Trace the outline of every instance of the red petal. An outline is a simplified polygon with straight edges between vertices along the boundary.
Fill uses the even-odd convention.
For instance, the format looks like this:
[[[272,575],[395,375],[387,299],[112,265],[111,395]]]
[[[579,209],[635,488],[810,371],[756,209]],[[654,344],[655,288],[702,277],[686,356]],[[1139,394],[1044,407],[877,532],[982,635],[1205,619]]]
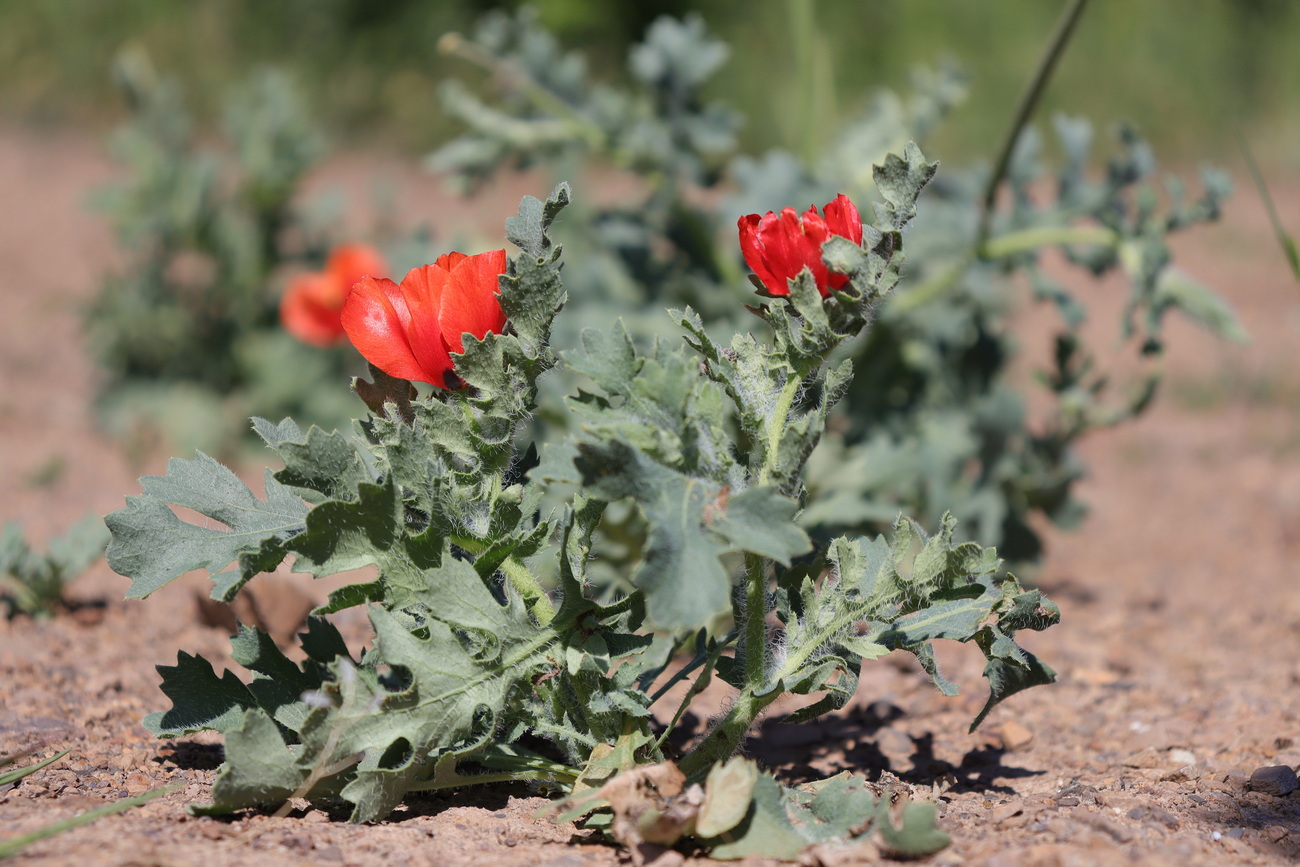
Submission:
[[[745,258],[745,262],[772,295],[785,295],[785,281],[776,278],[767,262],[767,252],[763,245],[762,226],[768,217],[775,216],[769,211],[766,217],[759,217],[757,213],[751,213],[736,221],[736,226],[740,233],[740,249]]]
[[[452,268],[441,302],[440,323],[442,336],[446,346],[453,353],[463,353],[463,334],[468,333],[481,340],[489,332],[499,333],[504,329],[506,318],[498,299],[500,275],[506,270],[506,255],[503,249],[461,258]]]
[[[746,262],[773,295],[788,295],[788,280],[797,277],[806,266],[811,270],[815,283],[824,298],[829,295],[829,290],[842,288],[848,281],[844,275],[831,274],[822,259],[821,246],[831,235],[841,235],[860,244],[862,236],[861,218],[856,208],[845,195],[840,194],[824,208],[825,218],[812,205],[802,216],[791,207],[784,208],[779,215],[770,211],[760,219],[757,215],[742,216],[738,222],[741,249]]]
[[[769,266],[761,232],[764,224],[770,224],[769,218],[776,219],[770,211],[766,216],[761,218],[756,214],[743,216],[738,220],[739,240],[744,259],[751,269],[772,295],[789,294],[785,281],[774,276]]]
[[[811,269],[815,284],[823,297],[827,297],[831,276],[822,258],[821,246],[831,235],[826,223],[818,213],[814,205],[803,216],[805,266]]]
[[[845,194],[839,194],[834,200],[825,206],[824,210],[827,226],[834,235],[845,237],[858,244],[862,243],[863,231],[861,217],[858,210]]]
[[[444,270],[450,271],[461,262],[470,257],[463,253],[454,251],[438,256],[433,265]]]
[[[350,341],[367,360],[389,375],[403,379],[443,385],[442,370],[426,370],[417,359],[412,349],[407,330],[412,317],[401,289],[390,280],[383,278],[363,277],[355,286],[345,302],[341,316],[342,325]]]
[[[343,299],[338,295],[336,281],[327,275],[319,273],[307,273],[294,276],[281,299],[280,316],[283,327],[293,336],[310,345],[326,347],[338,341],[344,334],[339,315]]]
[[[768,264],[774,278],[780,285],[780,291],[772,291],[778,295],[788,295],[788,281],[797,276],[808,262],[808,255],[800,217],[794,209],[788,207],[783,209],[779,217],[772,215],[773,219],[764,221],[768,224],[760,229]]]
[[[814,205],[801,217],[801,225],[803,233],[815,244],[820,244],[830,235],[825,222]]]
[[[449,271],[435,263],[411,269],[402,281],[400,290],[410,311],[411,320],[406,330],[412,351],[428,375],[437,379],[426,378],[422,379],[444,388],[444,375],[453,365],[443,342],[440,322],[442,301],[448,286]]]
[[[343,298],[362,277],[367,276],[378,278],[387,276],[388,272],[387,264],[378,250],[367,244],[356,243],[339,245],[332,250],[326,263],[325,272],[336,278],[342,288]]]
[[[788,278],[798,270],[792,271],[790,225],[787,216],[784,210],[780,215],[769,211],[760,222],[758,230],[759,241],[762,245],[764,260],[772,282],[765,284],[773,295],[788,295]],[[796,217],[794,224],[796,231],[798,226]]]

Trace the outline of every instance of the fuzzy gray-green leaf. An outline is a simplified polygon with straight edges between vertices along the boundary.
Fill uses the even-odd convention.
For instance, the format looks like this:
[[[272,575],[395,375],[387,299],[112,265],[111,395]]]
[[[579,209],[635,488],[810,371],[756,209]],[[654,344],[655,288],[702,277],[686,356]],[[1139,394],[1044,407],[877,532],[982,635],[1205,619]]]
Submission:
[[[511,692],[544,665],[547,649],[556,639],[555,633],[534,624],[521,601],[512,594],[505,604],[498,601],[469,562],[449,558],[443,565],[429,570],[428,590],[413,595],[403,612],[392,612],[375,605],[369,610],[376,643],[359,669],[344,657],[328,664],[329,675],[320,681],[311,710],[304,704],[278,711],[276,717],[293,725],[299,720],[302,746],[295,760],[279,731],[272,741],[263,723],[271,720],[262,710],[244,717],[244,728],[227,741],[227,759],[213,792],[213,813],[285,799],[287,780],[305,778],[305,768],[327,769],[307,798],[341,797],[353,803],[352,821],[374,821],[384,816],[432,771],[437,756],[493,730]],[[267,657],[270,649],[249,639],[240,654],[266,671],[277,670],[289,689],[312,684],[301,673],[296,681],[283,662]],[[332,635],[312,643],[325,656],[338,647]],[[380,676],[381,665],[397,678]]]
[[[200,452],[194,460],[171,459],[165,476],[147,476],[141,479],[144,495],[127,498],[127,507],[107,515],[106,521],[113,537],[108,548],[108,563],[115,571],[132,579],[127,598],[144,598],[186,572],[202,568],[215,575],[235,560],[250,556],[256,561],[241,565],[239,581],[229,583],[221,598],[228,600],[250,576],[274,566],[284,557],[284,542],[302,529],[309,506],[267,471],[265,479],[266,501],[259,500],[232,471]],[[181,520],[168,504],[186,507],[227,526],[226,530]]]
[[[534,257],[542,257],[548,252],[552,245],[547,233],[551,224],[560,211],[569,204],[571,193],[568,183],[561,183],[552,192],[545,203],[532,196],[526,196],[521,200],[518,215],[506,219],[506,236],[509,241]]]
[[[881,840],[887,850],[899,856],[914,858],[931,854],[948,846],[951,842],[950,836],[936,826],[938,815],[937,805],[929,802],[909,802],[902,808],[900,825],[895,827],[890,819],[887,802],[882,802],[879,821],[877,825]]]
[[[728,604],[731,578],[719,558],[730,551],[743,550],[786,562],[810,548],[807,536],[792,522],[796,504],[771,487],[754,488],[731,497],[722,485],[686,475],[658,463],[642,452],[619,440],[579,444],[576,465],[589,492],[607,502],[632,496],[644,513],[649,528],[642,561],[632,581],[646,593],[648,616],[664,628],[697,628]]]
[[[760,857],[791,861],[796,859],[811,843],[799,834],[792,823],[786,809],[784,793],[779,783],[769,774],[760,774],[753,788],[753,801],[749,812],[744,821],[729,834],[733,839],[713,847],[709,855],[720,860],[737,860],[753,857]]]
[[[354,497],[358,484],[373,481],[362,462],[356,446],[339,431],[326,432],[313,425],[305,434],[292,419],[285,418],[277,426],[259,417],[251,420],[255,431],[285,461],[285,468],[276,473],[277,481],[307,493],[303,495],[316,502],[325,498],[348,499]]]
[[[705,787],[705,798],[697,818],[695,832],[698,837],[705,838],[715,837],[732,830],[743,821],[750,808],[754,788],[757,783],[759,775],[757,764],[750,760],[740,757],[734,757],[728,761],[715,765],[709,772]]]
[[[877,206],[878,226],[882,223],[889,228],[895,230],[901,229],[916,213],[916,201],[921,192],[934,176],[938,168],[938,163],[927,161],[918,146],[913,142],[907,142],[902,158],[892,153],[887,156],[883,164],[873,167],[875,185],[885,200],[885,205]]]
[[[808,552],[812,546],[807,534],[795,524],[794,518],[799,506],[794,500],[784,496],[774,487],[763,486],[748,489],[728,498],[725,506],[714,506],[722,514],[707,525],[709,529],[725,538],[734,548],[751,552],[786,565],[795,557]]]
[[[239,723],[247,710],[256,707],[256,699],[233,672],[227,670],[219,679],[208,660],[180,651],[176,666],[156,666],[163,679],[161,690],[174,702],[172,710],[149,714],[143,722],[145,728],[159,737],[176,737],[208,729],[224,732]]]
[[[378,566],[387,594],[415,592],[424,587],[423,568],[435,562],[440,552],[425,550],[417,539],[405,530],[402,502],[395,487],[390,482],[382,485],[363,484],[359,488],[356,502],[330,500],[316,506],[306,517],[305,530],[286,545],[296,556],[295,570],[323,576],[370,566]]]
[[[910,804],[903,809],[901,826],[890,825],[890,799],[876,797],[864,778],[845,773],[794,789],[785,789],[770,774],[762,773],[752,787],[752,802],[746,817],[726,834],[727,839],[714,846],[709,855],[721,860],[761,857],[789,861],[797,860],[812,845],[841,843],[879,831],[883,845],[898,854],[914,856],[932,853],[949,844],[949,837],[934,827],[935,812],[933,804]]]
[[[238,763],[227,761],[220,770],[212,788],[212,805],[189,807],[191,814],[215,816],[225,815],[243,808],[262,806],[277,806],[287,800],[302,784],[308,772],[297,764],[294,755],[285,744],[278,728],[272,719],[262,709],[252,709],[246,713],[238,726],[226,731],[225,748],[227,756],[240,756]]]

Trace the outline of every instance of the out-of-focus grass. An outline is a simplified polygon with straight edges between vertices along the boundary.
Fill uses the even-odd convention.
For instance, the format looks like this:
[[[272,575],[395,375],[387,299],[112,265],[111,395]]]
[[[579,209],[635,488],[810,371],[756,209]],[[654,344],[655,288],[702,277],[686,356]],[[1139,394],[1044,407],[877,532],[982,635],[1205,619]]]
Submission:
[[[437,36],[450,29],[467,29],[478,15],[497,4],[482,0],[384,0],[185,0],[0,0],[0,113],[10,118],[107,122],[115,112],[107,62],[128,41],[145,46],[161,70],[179,74],[211,106],[221,88],[256,62],[287,64],[307,87],[319,117],[352,142],[378,138],[403,148],[424,149],[453,133],[436,106],[435,83],[450,72],[474,79],[475,73],[436,52]],[[812,100],[829,134],[836,112],[859,105],[874,85],[903,85],[911,67],[949,56],[959,60],[975,80],[971,103],[945,131],[935,150],[948,156],[989,155],[1062,4],[1045,0],[1000,0],[996,4],[944,1],[812,3],[823,93],[799,94],[790,4],[806,0],[674,0],[654,7],[679,14],[697,9],[734,50],[715,90],[749,116],[748,145],[798,147],[805,139],[798,126],[806,111],[793,109]],[[1171,157],[1228,158],[1235,154],[1231,133],[1238,123],[1264,163],[1300,157],[1287,143],[1300,139],[1300,66],[1294,62],[1294,47],[1300,40],[1300,8],[1291,0],[1101,0],[1091,6],[1044,102],[1044,112],[1061,109],[1103,120],[1136,120],[1161,153]],[[571,45],[591,52],[595,65],[614,66],[651,18],[645,4],[613,4],[599,0],[538,0],[544,21]]]

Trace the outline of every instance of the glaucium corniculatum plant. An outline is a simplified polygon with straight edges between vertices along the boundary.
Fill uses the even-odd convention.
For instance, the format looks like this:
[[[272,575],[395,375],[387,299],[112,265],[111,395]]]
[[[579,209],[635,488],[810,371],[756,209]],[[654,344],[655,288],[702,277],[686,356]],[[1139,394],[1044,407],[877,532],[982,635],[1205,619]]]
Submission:
[[[570,200],[567,184],[543,202],[527,196],[505,230],[517,253],[451,254],[397,282],[367,278],[352,291],[341,317],[350,337],[371,362],[372,380],[353,384],[371,410],[350,435],[256,419],[253,426],[285,466],[266,473],[264,501],[210,457],[174,461],[109,518],[111,567],[133,580],[127,596],[142,599],[193,568],[212,572],[214,598],[229,601],[252,579],[292,556],[294,570],[320,577],[370,566],[375,576],[332,593],[301,634],[302,663],[291,662],[263,632],[244,626],[232,642],[232,658],[249,672],[248,682],[185,653],[160,670],[172,707],[144,720],[162,738],[210,729],[225,733],[225,759],[202,815],[307,801],[349,804],[353,822],[378,821],[412,793],[524,779],[565,797],[556,811],[601,826],[628,846],[692,841],[718,857],[796,857],[807,846],[873,833],[891,850],[918,855],[946,845],[933,804],[898,805],[849,774],[794,790],[736,754],[758,716],[782,696],[808,696],[789,721],[807,721],[840,708],[855,693],[859,664],[898,649],[913,654],[943,693],[957,690],[937,669],[932,645],[939,638],[972,643],[984,654],[990,695],[971,728],[1008,695],[1053,680],[1052,670],[1015,642],[1015,632],[1056,624],[1058,608],[1002,571],[994,551],[953,539],[955,521],[946,517],[930,536],[900,517],[890,538],[839,537],[817,548],[794,520],[805,504],[804,467],[823,432],[827,414],[853,378],[852,362],[827,363],[835,348],[867,327],[874,308],[900,278],[904,228],[936,166],[911,145],[874,170],[882,201],[870,226],[845,198],[818,212],[755,218],[744,247],[768,286],[753,307],[755,330],[717,344],[692,309],[670,312],[684,339],[637,346],[620,322],[582,333],[578,346],[552,346],[551,325],[566,299],[551,223]],[[595,598],[588,558],[615,510],[640,515],[636,561],[614,596]],[[529,442],[538,378],[558,365],[589,380],[567,403],[581,423],[562,442]],[[714,677],[733,689],[724,713],[679,756],[666,743],[690,704]],[[365,605],[375,638],[359,655],[345,643],[328,615]],[[173,504],[203,515],[200,524],[177,517]],[[409,377],[435,385],[420,397]]]

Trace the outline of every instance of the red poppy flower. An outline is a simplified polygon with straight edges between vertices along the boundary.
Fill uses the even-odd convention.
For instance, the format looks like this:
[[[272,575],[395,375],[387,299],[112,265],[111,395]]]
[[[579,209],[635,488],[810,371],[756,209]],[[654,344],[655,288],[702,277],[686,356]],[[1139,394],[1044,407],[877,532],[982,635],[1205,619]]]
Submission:
[[[789,295],[788,281],[798,276],[806,266],[810,269],[817,287],[823,297],[828,297],[831,291],[843,288],[848,280],[847,276],[830,273],[822,259],[821,246],[830,236],[842,236],[860,245],[864,234],[858,210],[843,193],[824,207],[825,218],[813,206],[801,216],[792,208],[786,207],[779,215],[771,211],[761,218],[756,214],[742,216],[738,221],[740,245],[746,262],[773,296]]]
[[[299,274],[292,278],[281,300],[280,315],[282,324],[289,333],[308,344],[325,347],[339,341],[344,335],[340,314],[345,300],[354,285],[364,276],[381,276],[387,273],[387,265],[379,252],[366,244],[345,244],[337,247],[331,252],[323,271]]]
[[[341,321],[350,341],[367,360],[391,376],[445,388],[457,387],[446,379],[455,366],[450,354],[463,352],[463,335],[467,333],[482,340],[488,333],[502,333],[507,319],[498,302],[499,277],[506,269],[505,249],[470,256],[455,252],[439,257],[435,263],[412,269],[399,285],[388,279],[365,277],[356,286],[344,304]]]

